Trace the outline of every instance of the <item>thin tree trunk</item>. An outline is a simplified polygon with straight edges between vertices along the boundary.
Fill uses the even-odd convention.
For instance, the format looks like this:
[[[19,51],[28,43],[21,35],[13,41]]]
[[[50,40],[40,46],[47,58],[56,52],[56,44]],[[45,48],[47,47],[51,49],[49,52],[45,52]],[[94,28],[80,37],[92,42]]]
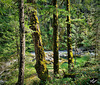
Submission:
[[[24,74],[25,60],[25,33],[24,20],[24,0],[19,0],[19,15],[20,29],[20,61],[19,72],[18,85],[24,85]]]
[[[48,70],[46,66],[45,55],[42,43],[42,40],[40,30],[39,23],[37,15],[37,11],[35,7],[34,11],[31,11],[30,16],[30,29],[34,30],[33,31],[32,35],[34,43],[35,43],[35,48],[36,62],[35,68],[39,78],[44,81],[48,79],[49,79],[50,76],[48,74]],[[35,1],[33,0],[29,1],[29,0],[26,2],[35,4]]]
[[[54,62],[54,74],[58,74],[59,72],[59,61],[58,48],[58,19],[57,6],[57,0],[53,0],[53,5],[55,8],[54,7],[53,20],[53,41],[54,39],[53,46],[53,53],[54,55],[53,54]]]
[[[67,5],[67,10],[69,13],[67,17],[67,21],[66,19],[67,23],[67,43],[68,57],[68,70],[70,73],[73,69],[74,65],[73,55],[72,50],[71,37],[71,26],[70,13],[70,0],[67,0],[67,4],[66,7]]]

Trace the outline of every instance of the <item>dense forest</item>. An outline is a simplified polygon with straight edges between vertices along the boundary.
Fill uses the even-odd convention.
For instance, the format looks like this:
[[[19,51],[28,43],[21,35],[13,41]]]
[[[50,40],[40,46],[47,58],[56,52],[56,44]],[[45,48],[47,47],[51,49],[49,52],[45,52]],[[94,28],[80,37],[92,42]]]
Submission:
[[[98,0],[0,0],[0,85],[100,85],[100,15],[100,1]]]

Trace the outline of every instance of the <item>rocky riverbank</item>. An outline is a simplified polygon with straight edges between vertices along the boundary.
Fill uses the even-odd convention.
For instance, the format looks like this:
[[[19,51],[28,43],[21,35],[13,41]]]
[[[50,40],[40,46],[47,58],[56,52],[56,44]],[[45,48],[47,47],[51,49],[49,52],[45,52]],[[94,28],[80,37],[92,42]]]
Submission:
[[[6,81],[2,80],[1,76],[2,78],[2,75],[6,74],[4,75],[6,75],[7,70],[10,70],[10,68],[8,68],[16,62],[17,63],[18,62],[17,59],[13,59],[13,60],[5,62],[0,62],[0,85],[1,85]],[[46,61],[51,62],[48,64],[53,64],[53,51],[44,51],[46,55],[45,57]],[[63,62],[62,58],[64,58],[67,62],[66,58],[67,60],[67,50],[63,51],[59,51],[59,62],[62,63]],[[35,59],[35,52],[32,52],[28,55],[26,55],[26,62],[33,62]],[[86,55],[84,54],[89,52],[81,52],[81,55]],[[93,53],[88,53],[92,56],[95,54]],[[75,54],[74,50],[73,52],[73,56]],[[79,56],[80,56],[80,54],[76,54]]]

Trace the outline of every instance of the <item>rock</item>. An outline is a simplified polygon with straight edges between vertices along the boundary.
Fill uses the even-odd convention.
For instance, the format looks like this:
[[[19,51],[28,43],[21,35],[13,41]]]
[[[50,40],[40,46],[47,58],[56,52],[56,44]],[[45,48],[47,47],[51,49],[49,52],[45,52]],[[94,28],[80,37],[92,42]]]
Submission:
[[[17,62],[19,60],[14,59],[16,60],[13,60],[13,62]]]
[[[0,80],[0,85],[4,84],[4,81],[2,80]]]
[[[90,53],[91,56],[94,56],[96,54],[94,53]]]
[[[44,58],[48,61],[53,61],[53,58],[49,57]]]
[[[35,58],[31,60],[33,61],[32,62],[36,60]]]
[[[53,57],[53,52],[48,52],[50,51],[46,52],[45,51],[46,57],[50,56],[48,57]]]
[[[10,66],[11,64],[11,62],[8,62],[7,61],[6,66]]]
[[[49,64],[53,64],[55,62],[51,61],[50,60]]]
[[[59,60],[59,62],[62,62],[62,60]]]

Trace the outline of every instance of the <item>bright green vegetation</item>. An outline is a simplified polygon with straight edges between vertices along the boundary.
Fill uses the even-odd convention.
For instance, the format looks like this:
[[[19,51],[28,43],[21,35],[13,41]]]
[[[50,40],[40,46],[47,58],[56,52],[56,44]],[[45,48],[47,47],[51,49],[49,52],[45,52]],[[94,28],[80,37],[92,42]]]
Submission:
[[[72,45],[73,49],[75,47],[75,43],[77,43],[77,47],[82,47],[86,48],[90,47],[95,46],[95,43],[99,42],[94,40],[97,38],[98,41],[98,39],[100,38],[95,36],[100,34],[98,32],[99,20],[100,20],[98,7],[99,1],[97,0],[78,0],[74,2],[72,1],[74,0],[70,0],[71,2],[71,10],[70,8],[71,14],[71,18],[72,36]],[[17,40],[19,45],[19,17],[18,8],[18,4],[16,1],[10,0],[0,0],[0,55],[8,55],[13,53],[13,54],[17,53],[17,49],[16,42]],[[53,29],[52,25],[53,13],[53,6],[46,3],[51,3],[51,0],[36,0],[37,2],[36,6],[38,7],[38,14],[40,26],[41,34],[42,39],[43,43],[44,50],[52,50],[53,48]],[[60,0],[58,0],[58,21],[58,26],[59,44],[59,50],[66,50],[67,46],[67,37],[66,20],[67,11],[66,10],[66,5],[61,5],[60,6],[61,2],[66,3]],[[25,17],[26,43],[26,51],[30,52],[34,51],[34,46],[31,34],[32,31],[29,28],[29,21],[27,13],[31,13],[30,12],[28,9],[29,6],[28,5],[25,0]],[[45,4],[47,5],[42,5]],[[50,42],[52,43],[49,43]]]
[[[71,31],[71,38],[69,34],[69,38],[69,43],[73,45],[71,46],[73,50],[77,49],[81,49],[84,56],[85,50],[88,55],[88,51],[89,51],[93,50],[92,55],[86,56],[76,57],[76,65],[74,62],[74,71],[75,71],[72,76],[75,75],[75,81],[73,81],[73,78],[67,77],[68,78],[63,78],[63,71],[66,72],[67,76],[71,76],[67,73],[68,67],[68,59],[66,58],[61,58],[62,61],[59,63],[59,73],[61,73],[54,78],[53,69],[53,63],[49,64],[50,62],[43,60],[41,66],[44,65],[45,67],[45,72],[49,71],[49,75],[51,76],[51,80],[45,82],[48,85],[89,85],[88,81],[89,82],[91,78],[98,78],[96,85],[100,85],[100,33],[100,28],[99,30],[100,24],[100,9],[99,11],[100,5],[99,7],[100,1],[98,0],[70,0],[70,16],[71,25],[70,23],[71,28],[70,33]],[[41,55],[46,56],[42,53],[44,48],[44,50],[48,51],[46,50],[52,51],[53,49],[53,19],[54,7],[52,4],[52,0],[34,0],[37,2],[33,5],[28,3],[27,4],[27,0],[24,0],[24,7],[25,13],[24,11],[25,17],[25,38],[26,36],[25,43],[25,52],[26,56],[25,61],[25,81],[25,85],[39,85],[40,81],[40,80],[37,76],[37,71],[36,73],[35,65],[36,61],[33,62],[32,59],[33,56],[30,53],[35,51],[35,46],[34,41],[31,33],[35,33],[42,39],[43,49],[42,46],[38,46],[42,44],[39,44],[37,47],[41,49],[37,51],[42,51],[41,53],[37,52],[41,60]],[[18,80],[18,67],[19,62],[13,62],[13,60],[18,60],[19,58],[20,47],[19,20],[18,0],[0,0],[0,74],[0,85],[2,80],[6,81],[4,85],[15,85],[15,84]],[[57,9],[58,13],[57,18],[58,16],[58,34],[59,38],[57,37],[56,36],[57,40],[56,43],[60,43],[54,48],[61,50],[66,50],[68,46],[67,45],[67,28],[68,24],[66,21],[66,16],[69,16],[68,11],[66,11],[66,2],[64,2],[68,0],[57,0]],[[36,23],[40,24],[40,29],[41,33],[37,33],[36,31],[32,31],[30,28],[30,21],[29,14],[33,11],[35,7],[37,10],[37,14],[35,17],[36,22],[35,23],[33,19],[31,24]],[[45,65],[44,64],[46,62],[47,68],[47,70]],[[11,66],[8,62],[12,62]],[[39,26],[35,25],[36,29],[37,28]],[[44,85],[44,82],[40,82]],[[40,41],[38,40],[38,38],[36,42]],[[32,1],[33,0],[28,0],[28,1]],[[72,51],[70,54],[72,55]],[[75,63],[75,59],[74,57],[74,61]],[[6,68],[6,64],[7,62],[7,66]],[[39,66],[38,64],[37,69]],[[72,40],[71,42],[70,39]]]
[[[84,56],[80,57],[77,57],[77,59],[75,67],[75,75],[76,73],[75,81],[71,81],[73,80],[73,78],[67,77],[68,78],[63,78],[62,73],[63,75],[63,71],[61,70],[67,71],[68,67],[67,68],[68,64],[66,60],[66,59],[61,58],[63,59],[63,62],[65,59],[65,62],[62,63],[61,61],[60,66],[60,70],[59,68],[60,74],[56,76],[61,77],[59,78],[54,78],[53,75],[53,64],[47,64],[47,66],[49,73],[51,77],[51,80],[50,81],[46,81],[46,85],[62,85],[66,84],[71,85],[69,84],[74,85],[89,85],[88,83],[90,79],[96,77],[94,78],[98,78],[100,77],[99,74],[100,73],[99,69],[100,61],[97,59],[91,58],[88,56]],[[35,65],[36,61],[32,61],[34,62],[30,61],[32,60],[32,57],[28,56],[26,57],[25,66],[25,85],[39,85],[40,81],[40,80],[37,76],[36,70],[35,69]],[[8,70],[4,72],[2,77],[1,78],[1,79],[6,80],[6,84],[4,85],[13,85],[17,82],[18,70],[18,65],[19,64],[15,63],[13,64],[10,66],[9,66]],[[100,83],[100,79],[99,78],[97,84],[99,84]]]
[[[76,60],[76,66],[75,67],[83,66],[86,61],[89,61],[90,57],[88,56],[83,56],[81,57],[77,57]],[[66,68],[67,70],[68,66],[68,62],[65,62],[61,64],[60,67],[62,68]],[[75,59],[74,60],[75,62]]]

